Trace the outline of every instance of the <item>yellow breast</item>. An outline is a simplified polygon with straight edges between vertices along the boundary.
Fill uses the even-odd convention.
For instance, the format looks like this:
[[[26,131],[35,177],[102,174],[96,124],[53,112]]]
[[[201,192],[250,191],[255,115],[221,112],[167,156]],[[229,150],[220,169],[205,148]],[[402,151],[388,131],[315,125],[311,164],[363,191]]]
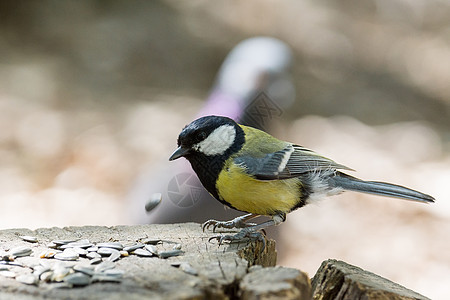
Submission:
[[[243,168],[237,165],[231,163],[223,169],[219,175],[216,185],[219,195],[223,200],[229,203],[235,208],[239,210],[255,214],[264,215],[273,215],[279,212],[289,213],[300,200],[300,183],[298,179],[294,178],[283,180],[258,180],[246,174]]]

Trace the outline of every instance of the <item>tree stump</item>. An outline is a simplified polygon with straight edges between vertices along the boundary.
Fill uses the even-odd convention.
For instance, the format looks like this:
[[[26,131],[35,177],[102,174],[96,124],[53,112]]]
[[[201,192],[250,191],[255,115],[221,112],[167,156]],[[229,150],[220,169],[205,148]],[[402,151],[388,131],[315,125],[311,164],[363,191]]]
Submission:
[[[307,300],[311,299],[311,287],[309,278],[307,274],[296,269],[281,267],[270,267],[264,268],[260,266],[254,266],[249,269],[249,273],[244,277],[240,284],[239,295],[240,299],[248,300],[255,299],[288,299]]]
[[[35,230],[21,229],[0,230],[0,251],[4,259],[11,250],[18,246],[26,246],[32,249],[32,255],[17,258],[12,262],[1,261],[0,268],[0,299],[79,299],[83,298],[96,299],[201,299],[205,298],[222,299],[236,298],[239,293],[239,284],[249,271],[249,267],[256,264],[265,267],[275,266],[276,260],[275,242],[271,240],[267,241],[265,249],[261,252],[262,243],[241,243],[220,245],[207,241],[214,233],[202,231],[199,224],[189,223],[185,224],[118,226],[111,227],[93,226],[54,228],[44,228]],[[155,246],[159,251],[172,250],[174,246],[182,250],[184,254],[164,259],[157,257],[142,257],[135,255],[129,255],[114,262],[116,268],[124,272],[120,282],[98,282],[79,287],[70,287],[52,282],[48,283],[41,280],[30,285],[24,284],[13,278],[3,276],[14,272],[18,280],[20,275],[31,274],[34,268],[42,262],[59,262],[55,259],[39,258],[40,253],[47,249],[47,245],[54,240],[81,240],[86,239],[93,243],[118,242],[124,245],[151,240],[163,240]],[[68,265],[89,264],[89,260],[81,256],[75,261],[61,262]],[[20,236],[35,236],[38,242],[32,243],[23,240]]]
[[[321,300],[336,299],[394,299],[398,300],[415,299],[429,299],[421,295],[400,285],[389,280],[355,266],[348,264],[344,262],[330,259],[322,263],[312,281],[313,295],[313,299]]]
[[[276,266],[275,242],[269,239],[263,252],[261,242],[245,242],[221,245],[208,242],[209,238],[217,234],[202,231],[199,224],[188,223],[184,224],[117,226],[110,227],[94,226],[55,228],[0,230],[0,299],[36,300],[49,299],[194,299],[324,299],[428,299],[423,296],[379,276],[341,261],[331,260],[323,262],[311,284],[307,274],[295,269]],[[58,252],[58,259],[39,257]],[[140,251],[122,247],[127,246],[138,246]],[[95,253],[104,257],[93,258],[88,254]],[[60,262],[61,258],[74,260]],[[95,258],[99,264],[93,265]],[[79,252],[73,257],[76,248]],[[115,246],[123,251],[114,250]],[[66,272],[61,275],[61,269]]]

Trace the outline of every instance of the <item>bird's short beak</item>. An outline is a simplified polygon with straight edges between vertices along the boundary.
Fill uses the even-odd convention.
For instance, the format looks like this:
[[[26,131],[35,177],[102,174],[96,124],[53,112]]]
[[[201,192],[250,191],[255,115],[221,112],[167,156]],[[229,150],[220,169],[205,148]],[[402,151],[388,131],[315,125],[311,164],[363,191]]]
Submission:
[[[190,149],[188,148],[184,148],[181,146],[179,146],[172,154],[169,159],[169,161],[171,161],[179,158],[184,156],[190,152]]]

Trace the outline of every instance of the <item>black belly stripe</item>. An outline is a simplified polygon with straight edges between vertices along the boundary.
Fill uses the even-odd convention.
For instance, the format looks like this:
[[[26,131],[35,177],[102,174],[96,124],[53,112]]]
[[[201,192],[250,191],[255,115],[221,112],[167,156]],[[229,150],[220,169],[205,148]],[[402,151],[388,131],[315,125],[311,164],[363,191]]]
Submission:
[[[202,184],[211,195],[217,200],[223,204],[231,208],[239,210],[233,206],[225,200],[220,196],[216,187],[216,182],[219,175],[223,168],[225,161],[221,161],[218,159],[215,161],[211,161],[207,164],[204,164],[204,160],[197,161],[196,159],[190,159],[191,164],[194,170]]]
[[[197,175],[202,184],[210,194],[212,194],[214,198],[219,199],[215,184],[219,174],[222,169],[224,165],[225,161],[218,156],[209,157],[204,155],[195,155],[197,156],[187,157],[191,164],[193,169]]]
[[[304,179],[305,178],[299,178],[301,182],[300,184],[299,182],[300,198],[298,202],[291,210],[292,211],[293,211],[306,205],[307,204],[307,200],[309,197],[311,193],[311,189],[310,187]]]

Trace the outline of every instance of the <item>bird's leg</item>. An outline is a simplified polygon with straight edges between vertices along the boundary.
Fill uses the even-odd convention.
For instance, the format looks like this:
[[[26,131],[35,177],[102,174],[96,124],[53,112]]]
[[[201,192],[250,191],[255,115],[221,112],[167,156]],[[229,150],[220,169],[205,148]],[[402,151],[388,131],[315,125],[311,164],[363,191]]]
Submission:
[[[244,228],[235,235],[220,235],[212,237],[209,240],[217,239],[220,245],[227,241],[231,243],[239,242],[246,239],[251,240],[260,240],[263,244],[262,251],[264,250],[266,243],[265,239],[263,235],[260,231],[268,227],[272,226],[277,225],[285,221],[286,217],[286,213],[280,213],[273,216],[272,219],[262,223]]]
[[[210,220],[206,221],[202,226],[203,231],[205,231],[205,228],[208,229],[212,226],[213,226],[213,232],[215,232],[216,228],[229,228],[227,229],[236,228],[244,228],[256,225],[257,224],[251,223],[246,223],[246,221],[250,220],[259,216],[260,215],[252,214],[250,214],[252,213],[237,217],[232,220],[228,221],[224,221]]]

